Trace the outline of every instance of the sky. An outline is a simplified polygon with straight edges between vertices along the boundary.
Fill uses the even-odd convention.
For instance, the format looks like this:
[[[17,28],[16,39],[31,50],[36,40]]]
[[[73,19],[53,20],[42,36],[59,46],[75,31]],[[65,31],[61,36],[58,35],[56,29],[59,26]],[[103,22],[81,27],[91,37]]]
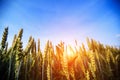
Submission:
[[[3,31],[5,27],[9,27],[8,41],[11,46],[12,39],[13,41],[14,34],[17,34],[20,29],[22,28],[24,29],[23,38],[22,40],[24,45],[26,45],[29,38],[29,36],[33,36],[37,41],[38,37],[41,41],[41,45],[43,46],[46,42],[48,40],[52,41],[54,45],[55,44],[59,43],[61,40],[67,44],[72,44],[76,43],[73,41],[77,40],[80,44],[81,42],[85,43],[86,39],[86,37],[95,39],[95,40],[99,41],[104,44],[107,44],[115,46],[119,46],[120,44],[120,0],[0,0],[0,39],[1,41]]]

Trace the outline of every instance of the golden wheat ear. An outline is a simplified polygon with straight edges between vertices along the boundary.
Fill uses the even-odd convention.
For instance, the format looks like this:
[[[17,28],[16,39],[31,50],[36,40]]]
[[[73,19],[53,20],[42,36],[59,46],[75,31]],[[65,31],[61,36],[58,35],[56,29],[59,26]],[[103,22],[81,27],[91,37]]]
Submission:
[[[6,44],[8,33],[8,28],[7,26],[4,30],[1,43],[1,47],[4,49]]]

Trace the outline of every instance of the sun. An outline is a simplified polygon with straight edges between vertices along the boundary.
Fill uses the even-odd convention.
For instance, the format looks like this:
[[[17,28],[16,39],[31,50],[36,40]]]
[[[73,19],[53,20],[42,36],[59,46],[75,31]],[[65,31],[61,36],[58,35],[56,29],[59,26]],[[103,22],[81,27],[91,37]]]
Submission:
[[[68,45],[66,49],[66,54],[70,57],[74,56],[75,54],[74,49],[70,46]]]

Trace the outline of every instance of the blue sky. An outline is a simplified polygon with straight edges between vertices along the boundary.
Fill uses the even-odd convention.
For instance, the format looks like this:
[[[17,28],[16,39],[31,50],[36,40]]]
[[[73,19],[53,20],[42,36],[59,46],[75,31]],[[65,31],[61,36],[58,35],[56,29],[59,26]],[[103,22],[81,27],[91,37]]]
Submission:
[[[19,29],[22,28],[24,29],[23,39],[24,45],[25,45],[28,39],[31,34],[36,40],[40,38],[42,44],[40,45],[44,45],[47,40],[51,41],[55,44],[59,43],[61,40],[68,44],[73,44],[75,39],[76,40],[81,43],[81,42],[85,42],[86,38],[87,37],[92,38],[105,44],[114,45],[120,45],[120,8],[119,4],[120,2],[116,0],[5,0],[1,0],[0,7],[0,15],[1,19],[0,20],[0,38],[1,38],[4,27],[9,26],[9,30],[8,41],[11,44],[14,34],[18,33]]]

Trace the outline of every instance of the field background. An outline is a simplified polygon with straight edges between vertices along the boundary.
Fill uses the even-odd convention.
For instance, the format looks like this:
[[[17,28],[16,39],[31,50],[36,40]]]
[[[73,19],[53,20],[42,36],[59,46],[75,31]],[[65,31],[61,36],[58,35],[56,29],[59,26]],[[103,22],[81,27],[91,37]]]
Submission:
[[[23,48],[22,38],[23,30],[23,29],[20,30],[18,34],[14,36],[12,46],[8,48],[8,44],[7,40],[8,34],[8,28],[9,27],[5,28],[0,46],[0,80],[120,80],[120,75],[119,77],[120,71],[120,48],[115,47],[113,46],[105,45],[92,39],[88,39],[87,37],[87,42],[88,48],[85,47],[84,44],[79,45],[76,40],[76,45],[75,47],[68,45],[69,46],[64,46],[64,42],[60,42],[59,44],[54,47],[50,41],[47,41],[46,46],[43,53],[41,50],[40,46],[40,42],[39,38],[37,42],[36,42],[33,37],[30,37],[27,44],[25,48]]]

